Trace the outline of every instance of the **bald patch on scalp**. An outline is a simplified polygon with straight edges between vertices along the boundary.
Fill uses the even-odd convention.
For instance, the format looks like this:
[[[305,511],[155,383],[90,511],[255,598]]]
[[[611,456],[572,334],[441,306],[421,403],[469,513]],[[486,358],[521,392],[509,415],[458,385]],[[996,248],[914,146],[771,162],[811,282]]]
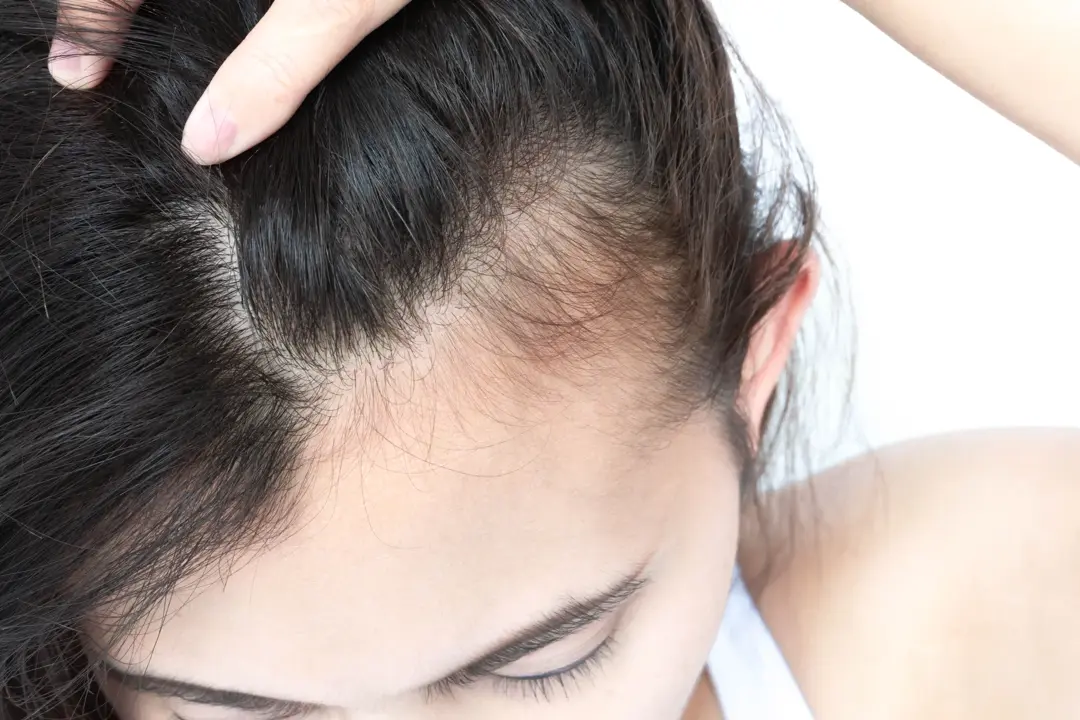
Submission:
[[[679,259],[662,255],[654,234],[663,224],[645,190],[633,184],[610,147],[572,153],[545,148],[547,162],[532,166],[518,158],[517,173],[499,192],[501,213],[474,230],[451,283],[435,285],[415,307],[403,301],[399,309],[407,319],[401,336],[372,343],[339,360],[326,355],[303,371],[319,376],[321,391],[313,409],[317,424],[335,427],[317,442],[327,450],[326,438],[400,432],[434,442],[439,422],[450,422],[461,408],[477,409],[512,429],[540,427],[572,397],[580,410],[582,389],[595,399],[586,422],[613,424],[627,443],[644,446],[684,420],[700,403],[691,354],[697,332],[677,308],[684,304],[685,268]]]

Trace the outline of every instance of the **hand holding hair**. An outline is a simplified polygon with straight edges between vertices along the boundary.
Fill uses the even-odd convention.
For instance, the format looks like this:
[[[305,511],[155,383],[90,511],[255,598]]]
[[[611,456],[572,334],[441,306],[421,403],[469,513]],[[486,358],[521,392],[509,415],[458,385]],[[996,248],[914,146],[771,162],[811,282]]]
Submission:
[[[276,0],[255,28],[224,63],[191,114],[184,131],[183,147],[195,161],[205,165],[222,162],[252,147],[278,130],[295,112],[305,97],[364,37],[406,5],[409,0]],[[62,37],[53,42],[50,69],[55,79],[67,87],[82,89],[95,87],[108,74],[112,59],[82,52],[76,44]],[[124,32],[124,18],[137,8],[142,0],[59,0],[59,23],[74,22],[81,27],[100,27],[104,33]]]

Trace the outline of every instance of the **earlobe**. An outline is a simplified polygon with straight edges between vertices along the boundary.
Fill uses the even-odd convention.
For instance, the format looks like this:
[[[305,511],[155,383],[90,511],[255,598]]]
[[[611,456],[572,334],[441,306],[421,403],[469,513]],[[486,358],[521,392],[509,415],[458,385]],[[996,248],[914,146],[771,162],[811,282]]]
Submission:
[[[792,352],[800,327],[815,296],[820,282],[821,267],[819,257],[811,249],[792,285],[755,329],[743,368],[742,385],[739,397],[739,405],[750,426],[753,439],[760,437],[766,407],[778,384]]]

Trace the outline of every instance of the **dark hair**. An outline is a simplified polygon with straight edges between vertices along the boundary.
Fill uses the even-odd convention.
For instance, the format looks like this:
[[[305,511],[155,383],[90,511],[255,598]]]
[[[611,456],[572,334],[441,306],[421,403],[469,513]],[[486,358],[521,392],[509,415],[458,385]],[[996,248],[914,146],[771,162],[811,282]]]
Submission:
[[[462,295],[485,321],[490,341],[531,361],[580,370],[613,325],[673,377],[664,407],[674,415],[712,402],[728,421],[752,486],[758,466],[733,402],[751,331],[792,283],[815,236],[816,213],[808,186],[783,173],[781,195],[765,194],[752,157],[741,146],[735,65],[705,0],[418,0],[364,42],[314,91],[286,127],[261,145],[219,168],[198,168],[183,157],[178,144],[183,122],[216,68],[264,12],[270,0],[147,0],[136,16],[113,72],[96,92],[59,92],[47,74],[46,59],[56,2],[0,0],[0,600],[0,718],[97,714],[76,630],[81,619],[107,602],[122,602],[136,619],[193,571],[276,537],[288,524],[300,450],[322,420],[328,394],[350,388],[349,359],[377,368],[425,334],[427,308]],[[71,27],[80,41],[115,48],[116,38]]]

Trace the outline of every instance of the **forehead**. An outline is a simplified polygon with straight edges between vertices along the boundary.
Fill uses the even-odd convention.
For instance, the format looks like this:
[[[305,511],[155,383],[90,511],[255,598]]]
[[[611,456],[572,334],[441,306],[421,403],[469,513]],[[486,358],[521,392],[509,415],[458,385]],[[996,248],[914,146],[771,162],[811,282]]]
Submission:
[[[282,541],[213,571],[170,599],[167,621],[148,624],[153,631],[128,639],[115,652],[119,660],[154,674],[252,693],[353,707],[414,689],[469,660],[487,643],[540,618],[571,596],[587,596],[606,588],[660,552],[673,523],[681,522],[682,487],[715,473],[728,461],[715,424],[703,418],[661,428],[636,406],[652,390],[628,391],[625,378],[596,376],[591,383],[535,377],[531,388],[515,383],[479,384],[473,376],[485,374],[475,364],[449,378],[445,365],[412,363],[407,372],[385,379],[375,396],[371,385],[358,384],[307,449],[297,522]]]

